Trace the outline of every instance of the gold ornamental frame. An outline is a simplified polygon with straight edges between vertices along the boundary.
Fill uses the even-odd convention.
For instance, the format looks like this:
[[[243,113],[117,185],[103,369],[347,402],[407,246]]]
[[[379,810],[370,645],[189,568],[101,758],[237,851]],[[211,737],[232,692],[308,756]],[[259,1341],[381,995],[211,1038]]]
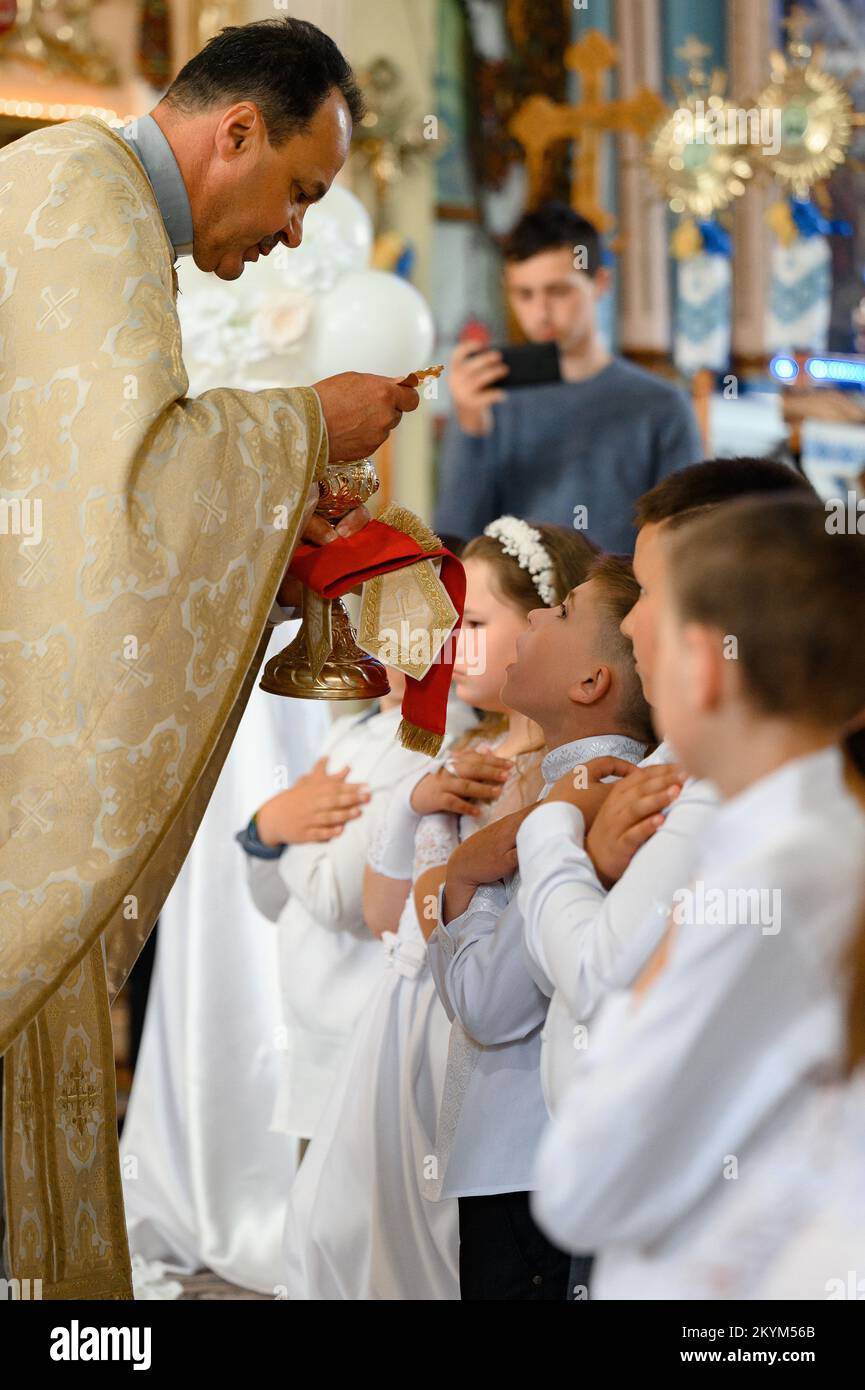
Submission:
[[[144,113],[140,96],[118,71],[116,57],[94,32],[93,19],[101,0],[18,0],[18,14],[12,28],[0,34],[0,147],[37,128],[86,115],[95,115],[116,127]],[[240,0],[171,0],[172,76],[222,27],[242,22]]]

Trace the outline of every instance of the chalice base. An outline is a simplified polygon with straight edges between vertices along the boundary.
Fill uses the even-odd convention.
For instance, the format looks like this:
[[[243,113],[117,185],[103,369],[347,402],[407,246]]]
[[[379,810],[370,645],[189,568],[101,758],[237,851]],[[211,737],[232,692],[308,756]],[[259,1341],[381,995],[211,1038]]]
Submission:
[[[357,646],[348,614],[341,599],[334,599],[331,603],[332,648],[318,676],[312,674],[304,626],[289,646],[268,661],[259,684],[262,690],[282,697],[320,700],[361,700],[378,698],[390,692],[385,666]]]

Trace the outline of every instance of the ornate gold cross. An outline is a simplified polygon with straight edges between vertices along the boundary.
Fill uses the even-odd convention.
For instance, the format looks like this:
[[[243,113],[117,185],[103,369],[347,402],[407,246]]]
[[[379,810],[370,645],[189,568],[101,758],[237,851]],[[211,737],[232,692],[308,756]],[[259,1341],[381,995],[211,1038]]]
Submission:
[[[606,101],[604,94],[606,74],[618,61],[617,47],[599,31],[591,30],[577,43],[570,45],[565,54],[565,65],[580,76],[580,100],[577,105],[558,104],[539,94],[531,96],[521,105],[509,123],[510,132],[525,149],[529,188],[529,206],[535,206],[542,196],[545,154],[550,145],[569,139],[579,142],[574,155],[571,194],[571,205],[601,232],[609,231],[615,220],[600,204],[600,157],[604,135],[616,131],[647,135],[665,113],[665,105],[658,93],[643,87],[628,99]]]
[[[675,51],[675,55],[688,64],[690,71],[689,76],[703,76],[704,60],[711,55],[712,49],[701,41],[697,36],[690,34],[686,39]]]
[[[806,33],[811,26],[813,16],[798,3],[792,9],[788,16],[781,21],[781,27],[787,32],[788,42],[791,46],[802,44]]]
[[[75,1062],[63,1076],[62,1084],[58,1089],[58,1107],[71,1127],[82,1137],[99,1101],[99,1092],[92,1080],[92,1070],[85,1071],[80,1058],[76,1058]]]

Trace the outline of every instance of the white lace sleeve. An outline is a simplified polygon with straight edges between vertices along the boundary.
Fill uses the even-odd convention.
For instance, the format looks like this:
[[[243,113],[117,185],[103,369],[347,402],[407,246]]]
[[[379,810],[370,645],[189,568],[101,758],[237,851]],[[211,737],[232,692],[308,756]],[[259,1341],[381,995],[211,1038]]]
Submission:
[[[410,802],[411,794],[420,777],[416,773],[398,784],[391,796],[384,801],[372,827],[366,861],[377,872],[391,878],[407,880],[411,879],[415,834],[421,818],[414,812]]]
[[[417,784],[443,764],[446,754],[429,761],[420,772],[415,771],[399,783],[376,819],[371,831],[367,861],[375,871],[390,878],[407,880],[417,876],[413,868],[416,835],[424,819],[452,819],[448,816],[423,818],[416,813],[411,804],[411,796]],[[440,859],[432,859],[431,863],[444,862]],[[444,858],[449,856],[449,849]]]
[[[457,816],[446,813],[435,813],[423,817],[420,821],[415,835],[414,856],[412,875],[414,882],[426,869],[446,863],[453,851],[459,843],[459,821]]]

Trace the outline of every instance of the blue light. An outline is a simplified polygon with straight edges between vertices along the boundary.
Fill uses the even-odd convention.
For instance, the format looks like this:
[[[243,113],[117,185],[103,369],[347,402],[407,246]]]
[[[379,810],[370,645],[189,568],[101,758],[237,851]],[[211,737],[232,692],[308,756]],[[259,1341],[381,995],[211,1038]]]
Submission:
[[[828,381],[865,386],[865,361],[852,359],[811,357],[806,361],[806,370],[813,380]]]
[[[783,381],[789,381],[793,380],[798,376],[799,370],[798,364],[794,359],[784,356],[777,356],[770,362],[770,370],[774,376]]]

